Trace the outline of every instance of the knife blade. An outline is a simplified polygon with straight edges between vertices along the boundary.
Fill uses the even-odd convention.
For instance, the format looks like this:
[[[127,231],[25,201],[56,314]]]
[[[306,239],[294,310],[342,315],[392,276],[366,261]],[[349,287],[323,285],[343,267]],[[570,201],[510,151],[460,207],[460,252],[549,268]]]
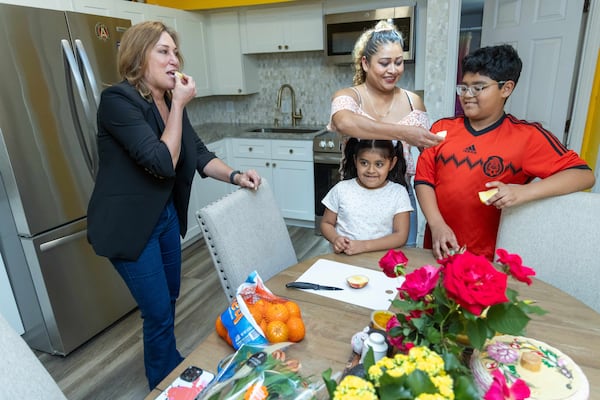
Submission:
[[[342,288],[332,286],[320,285],[315,283],[303,282],[291,282],[286,284],[287,289],[288,288],[308,289],[317,290],[345,290]]]

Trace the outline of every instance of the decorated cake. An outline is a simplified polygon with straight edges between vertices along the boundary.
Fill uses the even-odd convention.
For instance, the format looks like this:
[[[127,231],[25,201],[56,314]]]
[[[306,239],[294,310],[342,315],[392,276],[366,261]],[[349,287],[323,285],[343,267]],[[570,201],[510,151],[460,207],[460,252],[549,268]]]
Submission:
[[[484,350],[480,352],[475,350],[471,358],[471,367],[476,384],[481,394],[485,393],[493,382],[491,372],[498,368],[504,375],[508,383],[519,379],[523,380],[530,389],[530,400],[587,400],[589,396],[589,384],[581,369],[567,356],[558,350],[542,342],[529,338],[517,336],[502,335],[495,337],[487,342]]]

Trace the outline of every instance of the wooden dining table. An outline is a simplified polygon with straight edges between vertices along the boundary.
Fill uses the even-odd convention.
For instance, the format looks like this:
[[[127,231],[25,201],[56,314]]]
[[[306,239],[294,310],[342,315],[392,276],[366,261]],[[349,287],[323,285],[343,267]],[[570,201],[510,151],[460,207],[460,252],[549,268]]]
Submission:
[[[327,254],[300,262],[284,270],[264,283],[275,294],[295,301],[299,304],[306,327],[306,335],[303,340],[290,346],[286,351],[288,358],[299,359],[302,365],[301,375],[314,377],[314,381],[322,381],[321,373],[330,367],[334,373],[341,372],[348,366],[353,354],[350,341],[353,335],[369,325],[371,309],[325,297],[309,291],[286,288],[286,283],[295,281],[320,258],[365,268],[379,270],[378,262],[385,252],[373,252],[350,256],[343,254]],[[520,298],[533,300],[549,313],[542,316],[534,315],[526,328],[526,336],[542,341],[560,350],[571,358],[581,367],[590,385],[590,399],[600,399],[600,314],[573,297],[555,287],[536,279],[531,286],[515,282],[511,279],[508,284],[520,292]],[[219,361],[235,351],[214,332],[204,340],[147,396],[147,400],[154,399],[191,364],[216,373]],[[409,259],[407,272],[424,265],[438,265],[429,250],[414,248],[401,249]]]

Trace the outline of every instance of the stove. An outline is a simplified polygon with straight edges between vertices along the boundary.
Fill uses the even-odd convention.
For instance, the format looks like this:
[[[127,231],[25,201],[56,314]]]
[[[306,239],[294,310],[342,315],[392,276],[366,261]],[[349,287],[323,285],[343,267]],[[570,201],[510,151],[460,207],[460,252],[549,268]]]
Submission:
[[[316,136],[313,141],[314,179],[314,191],[315,197],[314,201],[315,209],[315,234],[321,235],[320,225],[325,209],[321,202],[323,198],[334,185],[340,180],[339,167],[342,154],[341,147],[341,137],[337,132],[327,131]]]

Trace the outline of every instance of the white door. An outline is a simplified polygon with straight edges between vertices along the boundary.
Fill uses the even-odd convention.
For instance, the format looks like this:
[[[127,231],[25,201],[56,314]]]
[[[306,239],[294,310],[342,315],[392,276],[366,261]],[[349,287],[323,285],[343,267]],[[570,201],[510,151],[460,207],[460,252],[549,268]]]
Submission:
[[[581,24],[582,20],[584,0],[485,0],[483,16],[481,47],[505,43],[513,45],[518,51],[523,63],[523,70],[515,91],[510,97],[506,107],[507,111],[519,118],[540,123],[565,142],[565,124],[570,112],[571,97]]]

